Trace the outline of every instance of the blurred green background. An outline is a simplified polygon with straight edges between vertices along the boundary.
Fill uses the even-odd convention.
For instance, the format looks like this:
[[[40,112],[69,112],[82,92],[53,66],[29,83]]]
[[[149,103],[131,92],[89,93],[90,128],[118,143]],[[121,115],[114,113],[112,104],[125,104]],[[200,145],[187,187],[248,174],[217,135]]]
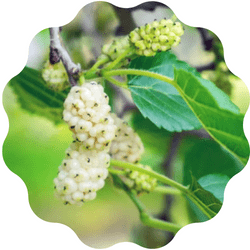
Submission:
[[[3,150],[3,155],[6,165],[25,182],[28,189],[30,205],[35,214],[44,220],[66,224],[73,229],[84,243],[93,247],[101,248],[109,246],[122,241],[130,241],[133,230],[139,228],[148,229],[141,225],[136,207],[124,192],[114,187],[110,178],[107,179],[105,187],[98,192],[98,197],[93,201],[85,204],[81,207],[70,206],[66,206],[59,200],[54,197],[53,180],[57,176],[58,167],[64,158],[65,152],[72,140],[72,135],[67,125],[63,124],[57,126],[45,118],[30,114],[20,108],[11,89],[7,86],[4,92],[4,107],[8,115],[10,127],[8,135],[4,143]],[[168,139],[163,138],[159,141],[151,140],[150,136],[143,136],[146,149],[144,161],[151,165],[159,164],[164,160],[164,156],[167,151],[167,145]],[[153,214],[159,214],[165,207],[163,195],[148,194],[141,197],[142,200]],[[154,244],[162,244],[166,240],[161,236],[158,243],[158,239],[154,239]],[[150,157],[154,154],[154,158]],[[161,149],[158,149],[159,144]]]
[[[22,178],[28,188],[30,205],[35,214],[46,221],[62,223],[73,229],[84,243],[94,248],[105,248],[119,242],[132,241],[144,247],[154,248],[161,247],[171,240],[172,235],[162,231],[149,228],[141,224],[136,207],[124,192],[114,187],[111,178],[107,179],[104,188],[98,191],[97,198],[81,207],[66,206],[54,197],[53,181],[64,156],[65,152],[72,140],[71,133],[66,124],[62,123],[58,125],[43,117],[32,114],[20,108],[16,95],[8,84],[3,92],[3,104],[9,119],[9,132],[3,146],[3,154],[4,160],[9,169]],[[141,117],[137,110],[133,108],[125,111],[123,116],[136,130],[141,137],[145,147],[142,163],[150,165],[157,171],[165,174],[184,184],[188,184],[187,170],[191,169],[199,177],[207,173],[222,172],[232,176],[242,168],[226,153],[216,144],[208,139],[190,134],[171,133],[157,128],[150,122]],[[133,28],[154,20],[172,16],[172,11],[164,6],[155,6],[152,11],[139,8],[132,12],[125,9],[119,9],[105,2],[95,2],[84,7],[73,21],[63,27],[62,37],[66,46],[74,61],[81,64],[83,68],[88,68],[100,53],[102,44],[111,40],[118,34],[125,34]],[[180,197],[170,201],[164,196],[159,194],[143,194],[140,198],[151,213],[157,217],[167,217],[178,224],[185,225],[200,219],[191,213],[187,202]],[[193,66],[203,66],[214,60],[213,53],[203,50],[200,35],[194,27],[185,26],[186,30],[181,44],[174,51],[179,58],[188,62]],[[48,29],[44,29],[34,38],[31,44],[27,66],[40,70],[48,57],[49,35]],[[240,109],[242,113],[246,112],[249,102],[249,94],[246,86],[239,78],[234,78],[231,99]],[[121,113],[124,105],[131,104],[131,96],[127,93],[121,93],[107,85],[107,91],[118,99],[112,99],[113,110]],[[174,153],[170,150],[176,137],[179,142]],[[166,170],[166,163],[171,157],[171,163]],[[120,94],[124,96],[123,102],[118,101]],[[203,164],[205,158],[207,163]]]

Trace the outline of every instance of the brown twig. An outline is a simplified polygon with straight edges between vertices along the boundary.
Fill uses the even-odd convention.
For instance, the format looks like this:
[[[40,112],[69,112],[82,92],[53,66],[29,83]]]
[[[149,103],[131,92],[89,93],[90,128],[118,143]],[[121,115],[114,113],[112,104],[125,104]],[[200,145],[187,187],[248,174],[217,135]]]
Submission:
[[[77,85],[77,81],[79,77],[79,73],[81,69],[80,64],[75,64],[71,59],[68,53],[61,43],[59,34],[60,30],[60,28],[58,27],[54,27],[49,29],[50,31],[50,60],[51,64],[53,64],[57,63],[61,60],[67,72],[71,85],[73,86]]]

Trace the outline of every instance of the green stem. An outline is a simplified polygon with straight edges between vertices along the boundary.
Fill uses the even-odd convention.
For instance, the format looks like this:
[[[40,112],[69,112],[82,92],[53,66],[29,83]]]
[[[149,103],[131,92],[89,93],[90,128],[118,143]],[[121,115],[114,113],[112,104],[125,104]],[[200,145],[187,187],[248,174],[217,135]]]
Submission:
[[[177,85],[175,81],[174,80],[170,78],[157,73],[152,72],[144,70],[130,69],[114,69],[116,70],[104,71],[103,70],[102,74],[105,78],[108,77],[119,75],[139,75],[154,78],[163,81],[167,82],[175,86]]]
[[[120,167],[125,169],[129,169],[133,171],[137,171],[148,175],[167,185],[168,185],[177,189],[184,194],[189,197],[189,199],[193,201],[206,216],[210,219],[213,217],[211,214],[217,215],[213,211],[206,207],[206,205],[195,196],[188,188],[184,186],[165,176],[151,170],[144,169],[141,164],[134,164],[122,161],[111,159],[110,165]]]
[[[148,175],[154,178],[155,178],[163,183],[178,189],[184,193],[188,193],[188,189],[184,186],[176,182],[165,176],[151,170],[144,169],[141,164],[134,164],[122,161],[111,159],[111,160],[110,164],[114,166],[120,167],[131,170],[140,172]]]
[[[128,188],[121,180],[118,176],[113,176],[114,180],[119,184],[127,194],[133,202],[137,208],[140,214],[140,218],[142,222],[143,223],[148,226],[163,230],[168,231],[175,233],[177,233],[182,227],[178,225],[168,222],[153,218],[148,214],[144,205],[136,196],[132,191],[128,189]]]
[[[104,71],[113,69],[121,60],[128,56],[129,53],[133,53],[133,50],[130,48],[129,48],[126,50],[121,54],[112,62],[105,68],[102,70]]]
[[[201,201],[187,188],[176,182],[166,177],[155,172],[143,169],[133,164],[128,163],[124,162],[121,163],[112,161],[114,162],[112,164],[133,170],[134,170],[145,173],[168,185],[169,185],[178,189],[189,197],[200,209],[209,219],[213,217],[213,216],[217,214],[215,213],[211,210]],[[153,78],[169,83],[175,87],[180,93],[184,100],[188,103],[184,94],[182,90],[174,80],[168,77],[156,73],[143,70],[129,69],[116,69],[118,70],[113,70],[106,72],[103,73],[104,77],[108,77],[118,75],[140,75]],[[189,105],[192,111],[195,113],[190,105]]]
[[[153,192],[164,194],[169,195],[182,195],[182,192],[180,190],[166,186],[158,186],[154,188]]]
[[[90,78],[93,73],[95,73],[100,66],[110,61],[111,60],[107,57],[104,58],[99,60],[86,72],[85,77],[86,78]]]
[[[113,174],[120,175],[122,175],[126,174],[125,171],[115,169],[109,168],[108,167],[108,171]]]
[[[121,82],[117,80],[112,77],[104,77],[105,79],[114,84],[125,89],[129,89],[128,88],[127,82]]]
[[[209,219],[213,218],[216,214],[216,213],[211,210],[212,209],[207,208],[205,204],[198,199],[194,194],[189,191],[187,194],[188,198],[198,207],[199,207],[199,208],[208,218]],[[211,215],[212,214],[214,215]]]
[[[151,227],[163,230],[169,231],[173,233],[177,233],[182,227],[178,225],[168,222],[153,218],[146,213],[141,213],[140,216],[141,221],[146,225]]]

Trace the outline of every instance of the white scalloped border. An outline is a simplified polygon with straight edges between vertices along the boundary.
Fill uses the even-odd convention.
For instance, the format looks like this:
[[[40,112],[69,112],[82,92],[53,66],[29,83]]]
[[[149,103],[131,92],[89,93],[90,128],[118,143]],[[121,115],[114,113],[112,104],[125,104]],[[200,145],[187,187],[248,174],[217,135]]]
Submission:
[[[92,249],[82,243],[70,228],[61,224],[48,223],[40,219],[32,212],[28,202],[28,195],[27,190],[22,180],[11,172],[5,165],[2,158],[1,163],[0,174],[1,195],[1,222],[0,229],[3,229],[0,245],[3,249],[19,249],[23,247],[27,250],[40,249]],[[35,35],[46,27],[57,26],[70,22],[82,7],[92,1],[73,0],[75,1],[44,0],[39,2],[27,0],[21,1],[5,1],[1,5],[1,33],[5,39],[1,42],[1,94],[8,81],[22,70],[27,60],[29,44]],[[249,24],[248,1],[239,0],[236,6],[225,0],[212,0],[204,2],[197,0],[165,0],[160,1],[171,8],[180,20],[188,25],[203,27],[212,31],[220,37],[224,48],[226,63],[232,72],[241,78],[250,89],[249,61],[250,55],[249,51],[244,51],[249,43],[249,36],[247,32]],[[232,178],[226,188],[224,204],[219,214],[213,219],[205,223],[191,224],[180,230],[173,240],[166,246],[162,248],[169,250],[185,248],[185,249],[200,250],[203,244],[202,250],[207,249],[229,249],[233,248],[246,249],[249,244],[249,230],[244,227],[250,224],[250,202],[248,198],[250,189],[249,181],[250,175],[250,163],[248,163],[244,170]],[[1,104],[1,140],[2,144],[8,132],[8,118]],[[120,7],[133,7],[145,1],[125,1],[113,0],[109,2]],[[125,249],[129,248],[133,250],[142,249],[138,245],[131,243],[120,243],[111,247],[112,250]],[[244,129],[246,136],[250,142],[250,111],[248,110],[244,122]],[[56,10],[57,19],[51,14]],[[20,39],[16,40],[15,32]],[[238,33],[230,34],[230,30]],[[217,15],[221,20],[215,20]]]

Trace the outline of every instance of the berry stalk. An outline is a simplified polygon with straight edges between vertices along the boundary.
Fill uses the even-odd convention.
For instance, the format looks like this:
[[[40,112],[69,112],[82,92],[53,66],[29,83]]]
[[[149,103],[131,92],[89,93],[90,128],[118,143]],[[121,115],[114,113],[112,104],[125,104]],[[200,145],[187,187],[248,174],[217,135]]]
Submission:
[[[122,53],[113,61],[104,69],[106,70],[110,70],[112,69],[120,62],[125,58],[126,58],[128,54],[133,54],[133,50],[134,52],[133,48],[130,47]]]
[[[181,229],[181,226],[165,221],[153,218],[146,210],[145,206],[144,205],[136,196],[122,181],[118,176],[114,176],[113,174],[113,178],[116,183],[123,188],[123,189],[127,194],[133,202],[137,208],[140,214],[140,220],[141,220],[143,224],[147,225],[147,226],[163,230],[171,232],[176,233]]]
[[[148,175],[152,177],[165,184],[177,189],[182,193],[186,195],[192,202],[196,204],[203,213],[210,219],[213,217],[209,212],[211,212],[202,201],[200,201],[198,197],[197,197],[186,187],[165,176],[158,173],[152,170],[149,170],[141,167],[140,164],[133,164],[126,162],[111,159],[110,164],[111,166],[115,166],[120,167],[125,169],[129,169],[133,171],[137,171]]]
[[[120,167],[125,169],[129,169],[133,171],[138,171],[138,172],[146,174],[152,177],[152,178],[156,178],[159,181],[163,183],[173,187],[176,188],[182,192],[186,194],[188,193],[188,188],[184,186],[165,176],[153,171],[154,170],[150,170],[141,167],[141,164],[134,164],[127,162],[111,159],[110,164],[111,166],[115,166]]]
[[[165,186],[158,186],[152,191],[154,192],[167,195],[182,195],[182,192],[179,190],[171,187]]]
[[[127,82],[121,82],[117,80],[112,77],[104,77],[106,80],[116,85],[116,86],[121,87],[125,89],[129,89],[128,88]]]
[[[96,61],[96,63],[88,70],[84,76],[86,79],[90,79],[93,75],[95,75],[99,67],[106,63],[110,61],[111,60],[107,57],[103,57]]]

